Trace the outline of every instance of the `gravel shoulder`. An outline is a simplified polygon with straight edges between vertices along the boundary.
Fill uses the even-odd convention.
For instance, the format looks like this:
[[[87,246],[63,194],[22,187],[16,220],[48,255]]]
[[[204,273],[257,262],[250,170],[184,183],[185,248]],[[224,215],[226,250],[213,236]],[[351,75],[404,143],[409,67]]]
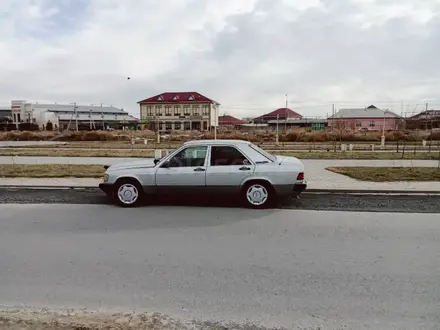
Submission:
[[[333,193],[304,193],[299,200],[292,200],[279,206],[284,209],[315,210],[354,211],[377,212],[429,213],[440,213],[440,199],[438,195],[406,195],[384,194],[375,195],[355,194]],[[0,204],[18,203],[23,204],[106,204],[111,205],[112,203],[98,188],[80,189],[35,189],[13,188],[0,188]],[[205,207],[239,207],[233,200],[227,201],[220,199],[216,200],[197,200],[196,202],[192,200],[155,200],[149,204],[156,205],[182,206]]]
[[[269,328],[251,324],[226,322],[206,321],[195,320],[183,322],[160,313],[149,313],[121,312],[116,313],[102,312],[89,312],[85,310],[76,310],[72,309],[68,310],[54,311],[47,309],[29,309],[24,308],[18,309],[0,310],[0,329],[15,330],[105,330],[111,329],[124,330],[138,330],[142,329],[155,330],[223,330],[227,329],[246,330],[288,330],[280,327]]]

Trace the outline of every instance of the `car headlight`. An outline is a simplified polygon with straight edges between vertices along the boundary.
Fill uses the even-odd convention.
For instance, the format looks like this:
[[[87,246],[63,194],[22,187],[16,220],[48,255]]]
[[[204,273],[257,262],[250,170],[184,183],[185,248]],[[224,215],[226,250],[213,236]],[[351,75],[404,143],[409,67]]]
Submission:
[[[109,175],[108,174],[104,174],[103,178],[103,182],[107,182],[109,178]]]

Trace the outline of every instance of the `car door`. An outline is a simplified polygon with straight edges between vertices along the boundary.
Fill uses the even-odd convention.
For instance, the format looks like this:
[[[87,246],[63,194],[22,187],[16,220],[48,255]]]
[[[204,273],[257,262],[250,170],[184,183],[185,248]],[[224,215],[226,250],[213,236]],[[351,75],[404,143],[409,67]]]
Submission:
[[[210,160],[207,167],[206,178],[206,184],[208,192],[219,193],[235,193],[239,191],[240,185],[247,177],[252,176],[255,170],[255,164],[241,151],[237,147],[228,145],[220,146],[212,145],[210,152]]]
[[[156,172],[155,176],[156,186],[159,193],[165,194],[202,192],[206,187],[206,160],[208,152],[208,146],[189,146],[184,148],[174,155],[166,162],[160,165]]]

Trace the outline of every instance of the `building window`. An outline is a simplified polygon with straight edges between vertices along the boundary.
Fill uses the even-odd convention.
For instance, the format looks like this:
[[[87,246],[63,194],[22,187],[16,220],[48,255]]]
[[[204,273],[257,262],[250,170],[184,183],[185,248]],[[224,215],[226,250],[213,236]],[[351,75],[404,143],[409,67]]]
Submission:
[[[157,100],[158,101],[163,101],[163,99],[160,95]]]
[[[356,122],[356,127],[362,127],[362,123],[360,122]]]
[[[371,127],[375,127],[375,121],[373,120],[371,120],[369,126]]]
[[[204,121],[203,124],[203,129],[206,130],[208,129],[208,122]]]
[[[164,128],[164,123],[162,122],[160,122],[159,127],[160,130],[163,130]]]
[[[180,116],[181,114],[180,110],[180,106],[176,105],[175,107],[174,105],[174,115],[176,116]]]
[[[156,116],[160,116],[161,114],[162,107],[160,106],[156,106],[155,108]]]
[[[177,101],[179,99],[178,96],[174,96],[173,99],[175,101]]]
[[[183,106],[184,110],[184,114],[185,116],[189,116],[190,114],[190,107],[189,105],[185,105]]]
[[[171,130],[172,128],[172,123],[170,122],[166,122],[165,127],[166,130]]]
[[[175,122],[174,125],[175,130],[180,130],[181,128],[181,122]]]
[[[194,116],[199,116],[199,106],[197,105],[193,105],[192,107],[192,111]]]
[[[172,114],[171,110],[171,106],[170,105],[166,105],[168,106],[165,106],[165,115],[167,116],[171,116]]]
[[[193,95],[191,95],[188,99],[189,101],[193,101],[194,99]]]
[[[153,116],[153,107],[151,106],[147,106],[146,109],[146,115],[149,116]]]
[[[190,128],[190,122],[184,122],[184,130],[190,130],[191,126]]]
[[[21,122],[21,115],[19,114],[17,114],[17,122]]]
[[[202,114],[205,116],[209,115],[209,111],[210,109],[209,105],[203,105],[202,108]]]

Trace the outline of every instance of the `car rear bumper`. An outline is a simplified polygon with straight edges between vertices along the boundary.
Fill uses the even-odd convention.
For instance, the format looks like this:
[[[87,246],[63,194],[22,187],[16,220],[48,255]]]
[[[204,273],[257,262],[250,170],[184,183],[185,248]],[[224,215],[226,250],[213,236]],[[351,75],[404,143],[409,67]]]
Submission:
[[[292,191],[292,195],[298,195],[304,191],[307,187],[307,183],[297,183],[299,184],[295,184]]]
[[[101,183],[100,182],[99,187],[102,191],[108,195],[112,194],[112,193],[114,190],[114,186],[113,184],[105,183]]]
[[[277,196],[282,197],[297,196],[303,192],[307,187],[307,183],[305,182],[301,182],[303,183],[299,183],[287,185],[278,185],[274,186]]]

